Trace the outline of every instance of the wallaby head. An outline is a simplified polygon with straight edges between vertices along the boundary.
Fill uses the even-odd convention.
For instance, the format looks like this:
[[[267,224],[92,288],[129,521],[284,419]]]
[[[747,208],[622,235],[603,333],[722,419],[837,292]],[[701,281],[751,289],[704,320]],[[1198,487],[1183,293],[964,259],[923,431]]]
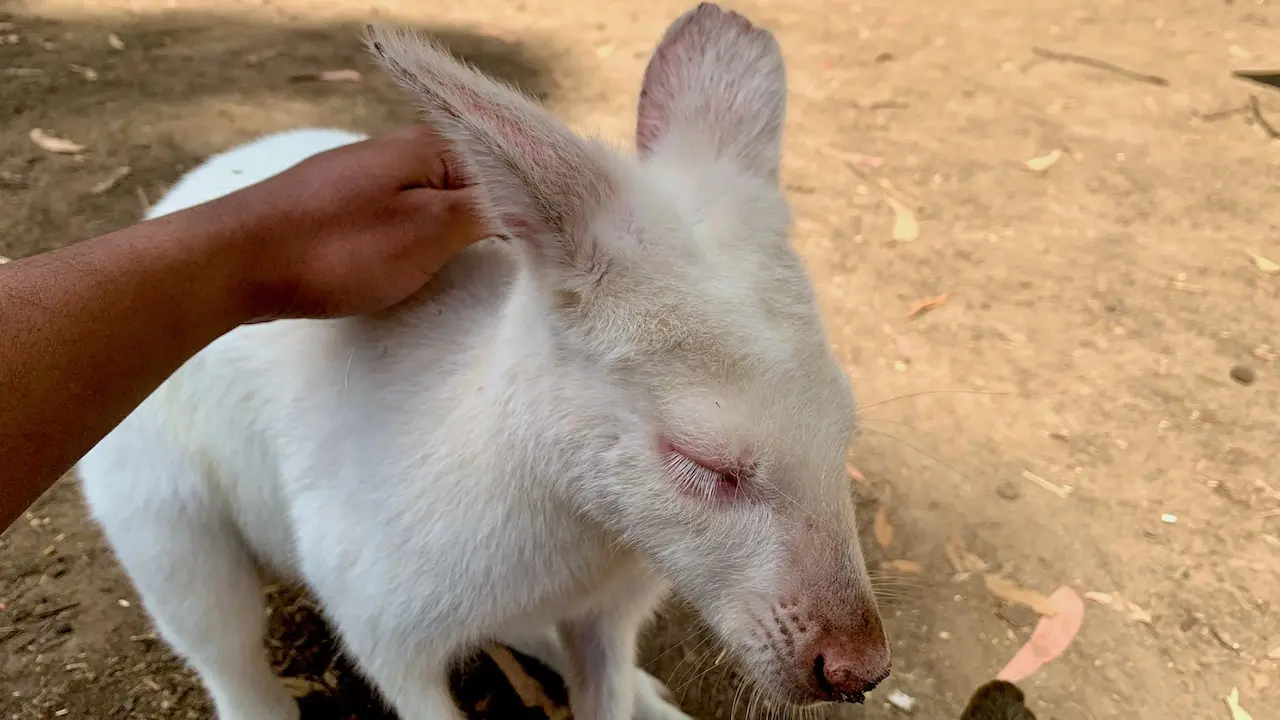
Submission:
[[[578,136],[538,105],[456,61],[434,44],[404,32],[371,28],[368,42],[386,70],[421,100],[427,122],[449,141],[455,168],[480,189],[490,229],[523,251],[523,273],[545,300],[564,351],[599,368],[646,422],[597,430],[617,439],[600,456],[601,472],[584,471],[575,490],[580,513],[649,557],[736,654],[749,675],[779,699],[802,704],[839,700],[857,701],[889,672],[889,650],[858,542],[843,457],[857,417],[849,381],[830,353],[807,275],[789,243],[789,210],[778,183],[786,91],[784,63],[774,37],[737,14],[706,3],[678,18],[660,41],[645,74],[639,105],[636,158]]]

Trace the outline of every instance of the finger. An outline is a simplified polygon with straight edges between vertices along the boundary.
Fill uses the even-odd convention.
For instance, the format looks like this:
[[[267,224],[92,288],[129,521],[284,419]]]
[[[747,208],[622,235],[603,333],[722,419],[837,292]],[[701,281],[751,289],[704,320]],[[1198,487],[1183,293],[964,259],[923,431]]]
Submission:
[[[404,174],[403,188],[459,189],[468,185],[461,170],[461,163],[450,143],[429,126],[418,125],[402,129],[381,139],[382,143],[381,150],[387,153],[389,166]]]
[[[451,255],[480,240],[498,233],[493,222],[488,219],[482,211],[478,192],[472,188],[453,190],[440,190],[425,188],[406,192],[414,218],[413,223],[421,229],[423,245],[438,247]]]

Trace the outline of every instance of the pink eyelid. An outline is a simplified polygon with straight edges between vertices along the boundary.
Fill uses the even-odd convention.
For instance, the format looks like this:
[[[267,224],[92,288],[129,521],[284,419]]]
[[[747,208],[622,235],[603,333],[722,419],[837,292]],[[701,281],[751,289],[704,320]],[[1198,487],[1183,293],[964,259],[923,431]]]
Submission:
[[[695,463],[704,469],[722,476],[726,479],[736,483],[754,471],[753,463],[745,460],[729,460],[725,458],[715,458],[702,453],[693,452],[684,446],[678,445],[664,438],[661,442],[661,449],[663,456],[675,454]]]

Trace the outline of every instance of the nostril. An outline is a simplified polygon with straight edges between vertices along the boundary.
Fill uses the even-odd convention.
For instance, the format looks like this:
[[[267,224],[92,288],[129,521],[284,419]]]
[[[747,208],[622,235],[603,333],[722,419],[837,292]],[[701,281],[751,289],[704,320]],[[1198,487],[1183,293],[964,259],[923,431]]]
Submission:
[[[846,702],[861,703],[864,699],[863,695],[867,691],[860,689],[864,682],[857,679],[851,668],[841,662],[830,663],[824,654],[820,653],[816,656],[814,663],[814,671],[815,679],[820,690],[827,696]]]
[[[826,653],[820,652],[814,658],[812,672],[817,688],[823,696],[844,702],[861,703],[865,700],[865,695],[873,690],[890,675],[887,669],[877,672],[875,676],[869,678],[867,673],[857,671],[857,664],[848,662],[838,654],[833,658],[829,658]]]
[[[825,661],[825,656],[820,653],[815,657],[813,670],[815,679],[820,690],[825,694],[830,695],[834,695],[836,691],[832,686],[826,674]]]

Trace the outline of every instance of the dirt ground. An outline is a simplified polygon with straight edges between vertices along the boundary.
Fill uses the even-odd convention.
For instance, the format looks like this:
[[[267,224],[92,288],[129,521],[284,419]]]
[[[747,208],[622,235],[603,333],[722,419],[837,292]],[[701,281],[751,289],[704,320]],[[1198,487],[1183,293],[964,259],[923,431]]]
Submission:
[[[1032,632],[1037,613],[989,592],[982,572],[957,572],[967,559],[1043,595],[1065,585],[1088,597],[1083,627],[1068,651],[1023,683],[1037,716],[1062,720],[1232,718],[1223,699],[1234,687],[1256,720],[1275,717],[1280,701],[1280,482],[1274,471],[1280,424],[1280,273],[1280,186],[1280,141],[1269,141],[1263,118],[1280,128],[1280,93],[1230,76],[1234,69],[1280,68],[1280,6],[1267,0],[1031,1],[743,0],[732,5],[777,33],[789,63],[791,99],[784,179],[797,214],[796,239],[815,277],[832,339],[861,393],[867,429],[852,443],[851,460],[865,477],[866,542],[872,564],[890,568],[880,587],[895,648],[895,674],[865,707],[840,711],[863,719],[901,716],[885,699],[896,689],[916,698],[916,717],[955,718],[972,690],[995,674]],[[0,252],[18,258],[129,224],[183,172],[209,154],[267,131],[318,123],[378,132],[412,121],[413,110],[364,56],[357,30],[369,18],[437,32],[458,54],[536,94],[576,127],[627,137],[646,53],[688,0],[470,0],[461,3],[313,0],[11,0],[0,5]],[[194,677],[159,642],[68,478],[0,540],[0,718],[206,718],[211,710]],[[339,660],[301,598],[274,601],[272,656],[308,697],[308,718],[384,717]],[[646,640],[646,660],[700,718],[744,717],[730,669],[676,608]],[[51,154],[29,140],[34,127],[86,146],[79,155]],[[502,718],[502,700],[471,683],[472,710]],[[365,73],[359,82],[308,80],[306,74],[345,68]],[[939,296],[946,301],[909,319],[918,302]],[[1055,52],[1106,60],[1106,68]]]

